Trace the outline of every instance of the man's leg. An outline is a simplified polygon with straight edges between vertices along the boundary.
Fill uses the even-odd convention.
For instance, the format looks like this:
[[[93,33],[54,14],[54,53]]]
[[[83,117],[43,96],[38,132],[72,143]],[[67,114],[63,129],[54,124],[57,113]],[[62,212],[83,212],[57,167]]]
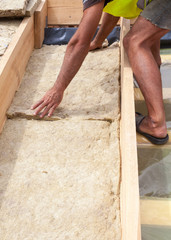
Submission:
[[[151,23],[151,22],[140,16],[130,31],[124,39],[124,46],[128,55],[130,63],[136,79],[143,94],[145,99],[148,111],[148,116],[141,122],[140,130],[156,137],[165,137],[167,133],[162,95],[162,87],[160,71],[159,72],[158,64],[155,59],[152,51],[152,47],[162,36],[166,34],[169,30],[159,28]]]
[[[93,41],[92,41],[90,45],[90,49],[88,50],[93,50],[99,48],[101,48],[103,43],[106,38],[110,33],[116,25],[119,19],[119,17],[115,17],[107,13],[106,14],[105,12],[103,17],[101,26],[96,36]]]
[[[151,50],[151,51],[156,62],[159,68],[160,68],[161,64],[160,49],[160,39],[159,39],[152,45]]]

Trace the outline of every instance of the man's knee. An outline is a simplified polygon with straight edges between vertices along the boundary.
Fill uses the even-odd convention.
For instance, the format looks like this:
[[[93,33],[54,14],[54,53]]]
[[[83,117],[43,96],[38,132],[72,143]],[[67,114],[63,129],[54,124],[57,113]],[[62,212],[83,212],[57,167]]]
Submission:
[[[123,45],[126,51],[128,50],[130,43],[130,38],[126,35],[123,39]]]
[[[123,41],[123,45],[126,51],[127,51],[131,48],[132,48],[135,43],[136,43],[135,38],[133,35],[128,33],[124,38]]]
[[[129,32],[124,38],[123,41],[123,45],[126,51],[128,52],[129,50],[134,51],[132,50],[137,51],[138,48],[141,47],[145,46],[146,44],[146,42],[141,39],[139,35],[138,37],[138,34],[133,33],[135,34],[133,34]]]

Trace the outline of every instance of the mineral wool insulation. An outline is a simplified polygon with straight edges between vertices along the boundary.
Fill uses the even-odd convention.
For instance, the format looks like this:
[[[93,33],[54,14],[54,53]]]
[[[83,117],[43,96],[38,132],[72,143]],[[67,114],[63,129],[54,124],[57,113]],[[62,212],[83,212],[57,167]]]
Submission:
[[[61,240],[65,239],[78,240],[88,239],[93,240],[121,240],[120,223],[120,207],[119,203],[120,173],[119,138],[119,85],[118,81],[119,75],[119,48],[115,46],[89,53],[79,72],[70,84],[65,93],[63,101],[50,119],[37,120],[30,108],[53,84],[59,71],[66,48],[65,46],[44,46],[39,50],[34,50],[30,60],[22,83],[8,112],[8,119],[0,139],[0,145],[1,149],[0,156],[0,235],[2,239],[11,240],[26,240]]]
[[[2,20],[1,18],[0,23],[0,61],[5,52],[13,37],[19,26],[21,22],[20,20],[8,20],[10,19],[6,20],[4,19]]]
[[[32,16],[34,12],[40,4],[41,0],[0,0],[0,18],[3,17],[19,17]]]
[[[24,16],[26,11],[27,3],[28,5],[29,0],[0,0],[0,17],[4,17],[8,16],[6,17],[17,16]]]

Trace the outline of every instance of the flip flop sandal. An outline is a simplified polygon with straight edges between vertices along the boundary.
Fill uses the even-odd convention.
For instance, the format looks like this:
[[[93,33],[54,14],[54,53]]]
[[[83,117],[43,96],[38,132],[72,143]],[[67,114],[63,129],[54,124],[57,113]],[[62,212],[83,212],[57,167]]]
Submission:
[[[161,145],[167,143],[167,142],[169,139],[169,137],[167,133],[166,137],[162,138],[158,138],[144,132],[142,132],[139,128],[141,123],[145,117],[146,116],[144,116],[141,114],[137,112],[135,113],[139,116],[136,116],[136,131],[140,134],[147,138],[150,142],[157,145]]]

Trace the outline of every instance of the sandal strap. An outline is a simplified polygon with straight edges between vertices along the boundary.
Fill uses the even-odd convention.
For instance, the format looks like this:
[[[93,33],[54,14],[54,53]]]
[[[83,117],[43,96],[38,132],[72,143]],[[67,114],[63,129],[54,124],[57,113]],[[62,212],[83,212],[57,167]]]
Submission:
[[[145,117],[146,116],[144,116],[141,114],[137,112],[135,113],[139,116],[136,116],[136,129],[139,130],[139,127],[141,123]]]

